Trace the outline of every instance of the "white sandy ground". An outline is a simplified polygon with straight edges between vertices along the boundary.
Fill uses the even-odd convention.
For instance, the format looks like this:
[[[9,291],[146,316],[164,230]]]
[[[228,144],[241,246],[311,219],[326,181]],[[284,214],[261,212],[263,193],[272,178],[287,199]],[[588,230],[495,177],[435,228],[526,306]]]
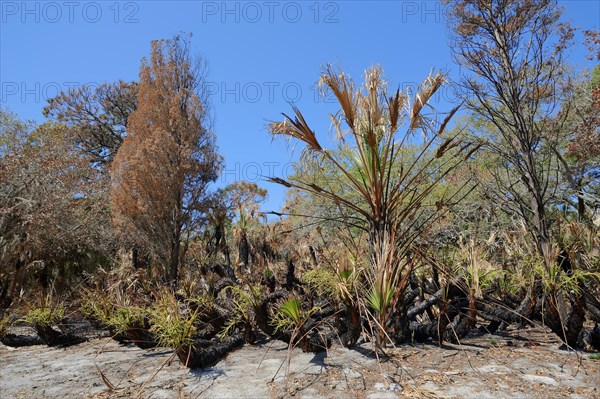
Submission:
[[[258,346],[245,346],[211,368],[187,371],[173,355],[171,351],[163,348],[146,350],[120,345],[108,338],[98,339],[65,349],[40,346],[10,348],[0,344],[0,399],[26,398],[37,399],[49,398],[64,399],[97,398],[259,398],[394,398],[398,397],[519,398],[600,398],[600,361],[588,359],[587,354],[568,353],[557,349],[557,344],[546,331],[537,331],[536,343],[531,347],[529,341],[511,337],[479,337],[465,340],[462,345],[443,349],[433,346],[405,346],[390,350],[392,356],[379,362],[368,350],[369,346],[365,343],[355,350],[349,350],[335,345],[328,353],[314,354],[293,350],[289,371],[286,379],[287,345],[277,341]],[[115,387],[111,391],[103,381],[101,373]]]

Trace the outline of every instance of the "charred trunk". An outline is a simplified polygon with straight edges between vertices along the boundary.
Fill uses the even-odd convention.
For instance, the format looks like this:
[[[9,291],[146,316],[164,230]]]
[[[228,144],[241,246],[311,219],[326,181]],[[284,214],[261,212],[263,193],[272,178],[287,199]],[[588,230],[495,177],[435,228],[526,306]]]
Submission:
[[[238,249],[239,259],[245,268],[247,268],[249,264],[250,255],[249,244],[246,232],[242,231],[240,234],[240,240],[238,244]]]
[[[341,342],[345,347],[350,348],[354,346],[360,337],[361,329],[361,320],[359,311],[355,306],[347,305],[345,310],[338,321],[339,322],[338,333]]]
[[[568,299],[570,307],[566,305],[567,299],[556,294],[548,297],[548,303],[543,312],[543,318],[546,325],[566,344],[572,348],[576,348],[580,346],[580,338],[585,320],[585,310],[579,298]]]
[[[273,337],[277,335],[274,328],[271,323],[271,317],[269,313],[269,307],[274,303],[280,299],[288,295],[288,293],[284,291],[277,291],[273,293],[266,296],[255,311],[255,320],[260,330],[269,336]]]
[[[228,337],[222,340],[211,342],[208,346],[201,343],[192,347],[183,347],[176,350],[176,353],[182,364],[183,364],[189,368],[203,368],[215,365],[219,361],[225,357],[229,353],[243,346],[245,339],[243,334],[239,334],[234,336]]]
[[[34,326],[42,342],[49,346],[55,346],[66,347],[78,344],[87,341],[87,339],[67,332],[65,333],[55,329],[50,326],[41,326],[37,325],[39,326]]]

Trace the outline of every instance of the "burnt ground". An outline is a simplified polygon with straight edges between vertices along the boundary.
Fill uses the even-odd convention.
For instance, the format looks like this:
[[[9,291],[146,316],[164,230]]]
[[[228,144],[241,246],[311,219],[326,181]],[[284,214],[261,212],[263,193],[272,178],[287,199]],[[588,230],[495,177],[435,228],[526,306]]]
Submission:
[[[271,341],[255,346],[246,346],[230,354],[213,367],[200,370],[186,370],[167,348],[142,350],[133,346],[123,346],[108,338],[91,338],[88,342],[65,348],[52,348],[40,345],[16,348],[0,345],[0,398],[47,398],[68,399],[91,398],[261,398],[394,398],[398,397],[435,398],[600,398],[600,360],[592,360],[589,353],[559,350],[560,342],[546,328],[537,327],[510,331],[497,335],[473,335],[463,339],[460,345],[439,346],[419,344],[388,348],[388,356],[376,358],[366,342],[351,351],[335,344],[328,353],[312,354],[293,349],[288,370],[286,361],[288,354],[286,343]]]

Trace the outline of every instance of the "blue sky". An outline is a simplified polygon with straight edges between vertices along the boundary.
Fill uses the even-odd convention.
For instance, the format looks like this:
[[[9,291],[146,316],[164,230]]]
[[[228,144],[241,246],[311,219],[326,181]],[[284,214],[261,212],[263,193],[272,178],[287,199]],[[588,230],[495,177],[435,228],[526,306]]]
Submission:
[[[178,32],[192,32],[192,47],[207,60],[217,136],[220,152],[225,158],[225,169],[218,184],[227,184],[237,179],[256,181],[270,191],[264,210],[277,210],[283,204],[284,190],[279,186],[261,181],[256,174],[285,176],[296,153],[282,141],[273,142],[265,129],[269,121],[280,119],[280,112],[290,112],[289,102],[295,102],[321,137],[327,137],[328,119],[327,114],[336,110],[332,100],[318,97],[314,86],[322,66],[331,63],[340,67],[360,82],[365,67],[379,63],[384,69],[391,86],[405,88],[421,81],[433,69],[442,69],[454,77],[459,69],[451,60],[446,27],[440,4],[435,1],[100,1],[4,1],[0,3],[0,106],[16,113],[22,118],[43,121],[42,111],[47,99],[70,87],[122,79],[128,81],[137,79],[141,58],[148,55],[151,40],[170,37]],[[600,2],[589,0],[560,1],[565,10],[564,17],[583,29],[600,28]],[[587,65],[580,35],[568,60],[579,68]],[[454,99],[450,90],[446,90],[433,103],[447,111]]]

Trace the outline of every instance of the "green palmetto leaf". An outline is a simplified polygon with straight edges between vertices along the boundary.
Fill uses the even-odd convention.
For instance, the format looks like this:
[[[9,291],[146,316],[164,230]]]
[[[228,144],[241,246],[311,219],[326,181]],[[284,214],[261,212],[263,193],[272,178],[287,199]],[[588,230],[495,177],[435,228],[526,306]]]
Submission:
[[[281,303],[274,316],[272,323],[275,327],[275,331],[289,331],[302,329],[307,320],[315,313],[322,309],[319,307],[314,307],[307,311],[302,308],[301,300],[294,298],[290,298]]]
[[[381,313],[385,312],[390,304],[394,294],[391,284],[389,283],[378,284],[374,284],[369,293],[367,298],[367,302],[370,307],[377,312]]]
[[[339,279],[343,282],[345,283],[349,281],[353,273],[353,270],[351,269],[347,269],[343,270],[340,270],[338,274]]]
[[[302,317],[301,315],[302,311],[301,302],[297,299],[289,299],[280,306],[279,311],[286,316],[292,321],[296,324],[300,324],[302,321]]]

